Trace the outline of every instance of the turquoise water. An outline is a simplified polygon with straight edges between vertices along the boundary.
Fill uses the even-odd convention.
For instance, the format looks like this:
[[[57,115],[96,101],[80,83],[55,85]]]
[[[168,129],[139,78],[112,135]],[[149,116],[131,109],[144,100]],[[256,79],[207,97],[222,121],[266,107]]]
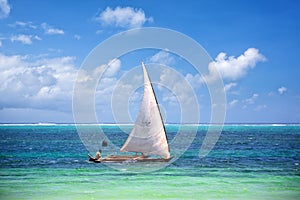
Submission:
[[[88,163],[86,154],[89,153],[80,140],[74,125],[51,125],[47,126],[33,125],[0,125],[0,199],[300,199],[300,125],[277,126],[271,125],[226,125],[216,146],[206,157],[199,159],[198,154],[208,126],[199,126],[196,137],[187,151],[177,160],[164,169],[148,173],[128,173],[116,170],[102,164]],[[106,134],[117,144],[122,144],[127,136],[116,126],[103,126]],[[170,141],[174,136],[178,127],[169,124],[166,128]]]

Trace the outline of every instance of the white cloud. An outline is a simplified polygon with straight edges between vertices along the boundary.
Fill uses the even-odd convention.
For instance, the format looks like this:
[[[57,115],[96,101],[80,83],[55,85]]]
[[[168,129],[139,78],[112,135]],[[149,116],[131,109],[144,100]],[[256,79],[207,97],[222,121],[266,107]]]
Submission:
[[[222,78],[229,80],[236,80],[240,78],[241,78],[247,74],[248,70],[253,68],[256,66],[257,62],[264,61],[267,59],[261,54],[260,54],[258,49],[254,48],[249,48],[241,55],[236,58],[233,56],[228,57],[226,54],[222,52],[218,54],[218,55],[215,60],[216,61],[211,62],[208,67],[209,71],[209,75],[205,76],[205,80],[208,81],[214,81],[217,77],[217,73],[219,72],[221,74]]]
[[[20,34],[22,35],[13,36],[9,39],[13,42],[18,41],[24,44],[32,44],[31,36],[30,35],[26,35]]]
[[[64,31],[61,29],[50,28],[46,30],[45,33],[48,34],[60,34],[60,35],[64,34]]]
[[[46,23],[42,23],[41,25],[45,32],[45,34],[52,35],[56,34],[63,35],[65,33],[62,29],[54,28],[50,26]]]
[[[8,17],[8,16],[10,13],[11,8],[7,1],[8,0],[0,0],[0,19]]]
[[[37,40],[43,40],[38,36],[34,36],[33,38]]]
[[[102,74],[100,82],[107,78],[114,78],[114,77],[119,70],[121,66],[121,61],[118,59],[112,59],[112,60],[107,63],[108,64],[101,65],[97,67],[93,70],[90,72],[88,72],[82,69],[79,74],[76,82],[88,84],[86,88],[88,88],[89,82],[93,81],[98,78]],[[103,87],[105,88],[106,86],[105,84]],[[101,86],[102,87],[102,84],[98,84]]]
[[[69,123],[73,121],[73,117],[72,113],[68,113],[59,111],[40,109],[24,108],[5,108],[0,110],[0,121],[3,123],[35,123],[40,122],[47,123],[52,122]]]
[[[171,94],[163,94],[163,99],[161,99],[165,102],[168,102],[168,104],[173,105],[177,105],[178,99],[176,98],[177,97]]]
[[[25,44],[32,44],[32,39],[38,40],[42,40],[41,39],[39,36],[35,36],[29,35],[19,34],[21,35],[16,35],[11,37],[10,40],[13,42],[17,41],[22,43]]]
[[[31,61],[30,56],[23,56],[17,55],[7,56],[0,53],[0,108],[24,108],[47,109],[60,110],[62,111],[71,110],[71,100],[73,88],[73,83],[77,74],[77,71],[74,65],[74,57],[60,57],[48,59],[43,58],[35,61],[36,62]]]
[[[116,74],[119,70],[121,66],[121,61],[118,59],[115,59],[111,60],[108,64],[108,66],[105,72],[104,71],[104,76],[111,77],[116,75]]]
[[[169,103],[180,102],[181,104],[185,104],[190,105],[193,100],[194,95],[194,91],[189,83],[186,78],[176,71],[170,68],[165,68],[165,67],[160,70],[160,78],[159,82],[160,86],[159,85],[158,89],[162,90],[163,86],[167,88],[173,93],[170,97],[170,95],[165,95],[163,100],[165,101],[169,101]]]
[[[17,21],[13,24],[8,25],[10,26],[13,27],[17,27],[28,28],[35,29],[38,27],[32,23],[34,22],[28,21],[30,22]]]
[[[244,100],[244,101],[247,105],[252,104],[254,104],[259,95],[255,93],[249,98]]]
[[[112,95],[115,88],[118,80],[117,78],[117,74],[119,70],[122,62],[118,59],[114,59],[105,64],[101,65],[90,71],[88,71],[81,69],[76,80],[78,85],[77,88],[83,97],[85,92],[89,95],[95,92],[95,100],[96,108],[99,112],[110,113],[111,111],[111,106],[107,106],[111,104]],[[99,83],[96,88],[96,92],[94,91],[95,87],[95,83]],[[85,101],[84,97],[77,102]],[[121,97],[121,101],[123,101],[125,97]],[[101,76],[100,80],[97,79]],[[122,90],[121,90],[123,92],[127,92]]]
[[[24,44],[32,44],[31,36],[30,35],[26,35],[20,34],[22,35],[13,36],[10,38],[12,42],[18,41],[23,43]]]
[[[224,87],[225,92],[227,92],[234,87],[238,86],[237,85],[237,83],[233,82],[226,84]]]
[[[142,27],[144,23],[148,21],[152,21],[152,18],[146,18],[144,11],[141,9],[137,9],[130,7],[117,7],[114,9],[108,7],[95,19],[100,22],[103,26],[107,25],[124,28],[137,28]]]
[[[279,88],[278,87],[278,91],[280,95],[281,95],[287,91],[287,88],[283,86]]]
[[[255,111],[259,111],[263,109],[266,109],[267,107],[267,105],[259,105],[255,107],[254,110]]]
[[[193,88],[198,88],[202,85],[203,81],[203,79],[201,75],[199,74],[197,74],[193,75],[189,73],[185,76],[185,78]]]
[[[230,101],[228,105],[230,109],[231,108],[234,107],[239,101],[236,99],[232,100],[231,103]]]
[[[160,51],[154,55],[150,58],[150,61],[156,63],[167,65],[173,64],[175,61],[174,57],[169,53],[163,50],[161,51]]]

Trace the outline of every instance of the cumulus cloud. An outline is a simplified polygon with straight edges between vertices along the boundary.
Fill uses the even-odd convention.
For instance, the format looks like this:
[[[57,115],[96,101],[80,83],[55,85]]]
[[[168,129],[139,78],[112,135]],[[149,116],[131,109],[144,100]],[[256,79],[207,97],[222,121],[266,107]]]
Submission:
[[[187,105],[191,104],[192,101],[193,103],[193,98],[194,92],[190,84],[187,80],[186,77],[182,76],[181,74],[170,68],[162,68],[160,71],[159,83],[161,86],[157,88],[161,90],[162,90],[162,86],[168,87],[168,88],[174,95],[171,96],[169,95],[164,96],[164,101],[169,101],[169,103],[173,103],[178,101],[182,103],[183,104],[187,104]]]
[[[255,67],[258,62],[261,62],[266,60],[266,59],[261,53],[260,54],[258,49],[254,48],[249,48],[241,55],[236,58],[233,56],[228,57],[224,52],[219,53],[217,57],[216,56],[215,61],[211,62],[208,67],[209,71],[209,74],[204,77],[206,81],[212,81],[216,79],[217,75],[218,71],[221,75],[223,79],[230,80],[236,80],[241,78],[245,76],[249,70]]]
[[[11,8],[10,5],[9,5],[7,0],[0,0],[0,19],[2,19],[8,17],[8,16],[10,13]]]
[[[101,65],[97,67],[90,72],[85,71],[84,69],[80,70],[80,73],[79,73],[76,81],[83,84],[86,84],[85,88],[89,88],[90,81],[91,82],[92,82],[98,79],[98,78],[101,74],[101,80],[99,81],[104,81],[105,78],[110,78],[114,77],[119,70],[121,66],[121,61],[118,59],[112,59],[106,64]],[[104,88],[108,85],[105,85]],[[100,84],[98,85],[103,85],[101,84]]]
[[[124,28],[137,28],[141,27],[148,21],[152,21],[152,18],[146,18],[145,13],[142,9],[137,9],[130,7],[117,7],[114,9],[107,7],[104,11],[100,13],[98,17],[96,17],[96,20],[100,22],[102,25],[106,26],[106,25]]]
[[[185,77],[185,78],[193,88],[197,88],[201,86],[203,82],[203,79],[201,75],[199,74],[191,75],[193,74],[188,73]]]
[[[107,105],[110,104],[111,96],[118,80],[117,75],[120,70],[121,65],[121,61],[118,59],[114,59],[105,64],[101,65],[90,71],[87,71],[83,69],[81,69],[76,80],[78,84],[78,88],[77,86],[79,92],[84,93],[90,94],[94,92],[95,88],[95,83],[99,82],[96,88],[96,94],[95,92],[96,98],[96,103],[99,108],[99,105],[104,113],[110,109]],[[98,81],[98,80],[101,75],[101,79]]]
[[[154,55],[150,58],[150,62],[162,64],[167,65],[173,64],[175,61],[174,57],[169,53],[165,51],[160,51]]]
[[[80,115],[83,116],[88,115],[84,120],[89,119],[89,109],[84,107],[94,106],[100,119],[105,112],[106,117],[111,118],[112,110],[112,96],[113,92],[116,87],[118,81],[118,77],[121,64],[121,61],[118,59],[114,59],[93,69],[81,69],[78,74],[76,81],[76,86],[74,92],[74,97],[75,113],[79,109],[81,113]],[[124,96],[121,95],[119,103],[124,102],[125,100]],[[119,90],[122,92],[127,92],[123,90]],[[123,107],[127,104],[122,104]],[[120,86],[124,86],[123,84]]]
[[[287,91],[287,88],[283,86],[279,88],[278,87],[278,91],[280,95],[281,95]]]
[[[42,58],[33,62],[30,56],[12,55],[11,57],[0,53],[0,93],[1,97],[0,102],[0,108],[28,108],[61,110],[63,111],[71,109],[71,98],[73,87],[73,83],[76,77],[77,71],[74,65],[74,57],[61,57],[48,59]]]
[[[45,34],[52,35],[58,34],[61,35],[65,34],[65,33],[62,29],[54,28],[51,26],[50,26],[46,23],[42,23],[41,25],[44,30]]]
[[[121,66],[121,61],[118,59],[115,59],[111,60],[108,64],[108,66],[105,72],[104,73],[104,77],[111,77],[116,75],[116,74],[119,70]]]
[[[32,39],[38,40],[42,40],[41,39],[39,36],[35,36],[29,35],[19,34],[21,35],[16,35],[11,37],[10,40],[13,42],[17,41],[22,43],[25,44],[32,44]]]

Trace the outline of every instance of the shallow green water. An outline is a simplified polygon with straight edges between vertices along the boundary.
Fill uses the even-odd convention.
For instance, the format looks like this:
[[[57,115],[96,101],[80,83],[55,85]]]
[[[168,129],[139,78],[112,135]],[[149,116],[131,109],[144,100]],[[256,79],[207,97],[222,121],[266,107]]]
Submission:
[[[141,199],[154,199],[158,198],[175,199],[297,199],[300,195],[299,189],[300,185],[300,177],[286,176],[274,176],[272,175],[258,176],[254,174],[239,174],[225,171],[205,176],[195,176],[181,175],[186,173],[179,169],[165,170],[159,172],[147,174],[126,174],[113,171],[109,169],[101,170],[71,169],[13,169],[1,171],[1,199]]]

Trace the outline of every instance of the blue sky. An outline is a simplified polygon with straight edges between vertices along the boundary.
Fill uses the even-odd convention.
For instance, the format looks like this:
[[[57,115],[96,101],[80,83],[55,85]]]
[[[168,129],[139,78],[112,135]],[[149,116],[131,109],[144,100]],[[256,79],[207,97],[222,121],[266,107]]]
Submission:
[[[24,1],[0,0],[0,123],[28,123],[49,122],[62,123],[73,122],[72,107],[72,95],[74,82],[81,64],[90,51],[100,43],[114,34],[134,28],[149,27],[159,27],[171,29],[182,33],[192,38],[204,47],[212,59],[211,63],[222,75],[226,92],[226,123],[300,123],[300,91],[299,86],[300,70],[298,60],[300,49],[300,2],[287,0],[278,1],[216,1],[132,1],[82,1],[30,0]],[[101,122],[114,122],[110,107],[112,91],[122,75],[139,65],[141,60],[167,65],[181,74],[193,86],[199,102],[201,115],[200,122],[209,122],[211,105],[209,94],[202,80],[189,64],[167,51],[144,50],[140,52],[134,52],[117,59],[98,87],[96,97],[96,110]],[[172,93],[155,85],[155,89],[167,122],[177,122],[180,116],[179,103],[173,100]],[[133,121],[137,112],[142,90],[138,89],[130,98],[130,114]],[[211,78],[213,74],[202,75],[207,78]]]

